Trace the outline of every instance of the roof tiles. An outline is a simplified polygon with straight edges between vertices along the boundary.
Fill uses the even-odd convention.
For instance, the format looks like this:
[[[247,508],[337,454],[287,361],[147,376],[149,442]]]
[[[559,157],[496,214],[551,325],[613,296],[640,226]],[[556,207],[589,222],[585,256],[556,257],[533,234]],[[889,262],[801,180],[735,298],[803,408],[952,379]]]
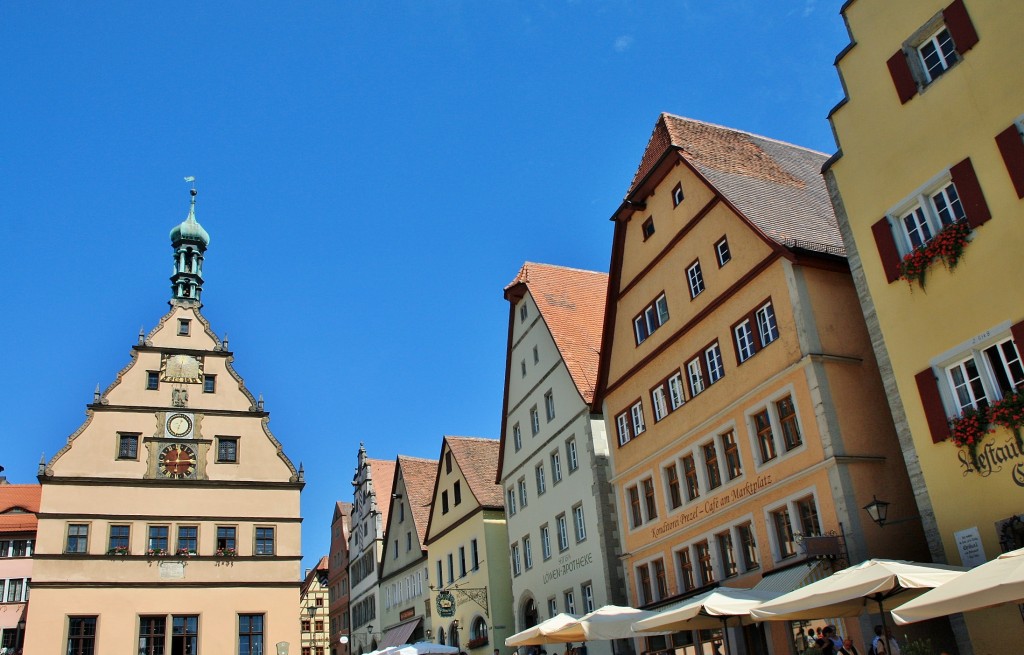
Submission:
[[[37,484],[2,484],[0,488],[0,533],[12,533],[35,532],[37,528],[37,514],[40,508],[41,486]]]
[[[402,474],[412,519],[421,545],[425,544],[431,504],[433,499],[433,491],[438,461],[399,455],[397,458]]]
[[[494,482],[497,471],[500,448],[500,440],[474,437],[445,436],[445,440],[470,488],[478,503],[485,508],[504,508],[504,503],[502,487]]]

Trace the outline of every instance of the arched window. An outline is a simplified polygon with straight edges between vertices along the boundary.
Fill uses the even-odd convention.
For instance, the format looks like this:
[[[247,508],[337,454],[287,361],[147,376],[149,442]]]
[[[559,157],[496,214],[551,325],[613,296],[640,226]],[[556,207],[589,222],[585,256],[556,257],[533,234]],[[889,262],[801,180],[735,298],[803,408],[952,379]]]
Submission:
[[[477,648],[488,644],[488,627],[486,621],[480,616],[474,618],[472,622],[470,635],[469,648]]]
[[[441,644],[445,644],[445,630],[442,628],[438,628],[437,637],[437,643]]]

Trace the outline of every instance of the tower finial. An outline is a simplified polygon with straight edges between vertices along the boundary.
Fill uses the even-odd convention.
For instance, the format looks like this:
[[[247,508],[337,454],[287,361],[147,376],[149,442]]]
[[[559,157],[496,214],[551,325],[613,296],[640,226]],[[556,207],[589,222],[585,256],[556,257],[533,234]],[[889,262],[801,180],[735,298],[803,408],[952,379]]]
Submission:
[[[175,251],[172,280],[172,305],[195,307],[201,306],[201,296],[203,280],[202,266],[205,250],[210,242],[209,235],[195,219],[196,192],[194,176],[188,176],[183,179],[192,184],[188,214],[185,220],[170,231],[170,238]]]

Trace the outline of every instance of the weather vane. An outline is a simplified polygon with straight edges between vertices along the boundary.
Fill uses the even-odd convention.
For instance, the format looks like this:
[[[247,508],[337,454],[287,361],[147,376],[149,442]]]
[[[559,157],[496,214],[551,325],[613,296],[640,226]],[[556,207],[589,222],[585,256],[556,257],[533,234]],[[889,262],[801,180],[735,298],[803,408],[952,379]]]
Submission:
[[[195,186],[195,176],[184,176],[184,181],[192,184],[191,195],[194,197],[197,193]]]

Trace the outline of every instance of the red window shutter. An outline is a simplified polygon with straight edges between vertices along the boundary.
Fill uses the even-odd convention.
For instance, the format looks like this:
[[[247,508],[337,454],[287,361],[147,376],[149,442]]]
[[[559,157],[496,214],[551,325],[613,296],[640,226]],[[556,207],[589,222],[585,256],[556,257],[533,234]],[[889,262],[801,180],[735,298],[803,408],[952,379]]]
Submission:
[[[1011,334],[1017,348],[1019,354],[1024,355],[1024,321],[1023,321],[1011,326]]]
[[[891,283],[899,278],[901,258],[897,249],[890,224],[887,218],[884,217],[871,226],[881,261],[886,275],[887,281]]]
[[[972,164],[969,157],[952,167],[950,171],[952,179],[967,217],[968,222],[974,227],[980,226],[992,217],[986,202]]]
[[[942,403],[937,381],[932,369],[928,368],[914,376],[917,384],[933,443],[938,443],[947,439],[950,435],[949,423]]]
[[[1012,125],[995,137],[996,141],[1014,187],[1019,198],[1024,198],[1024,141],[1016,125]]]
[[[958,53],[962,55],[978,43],[979,38],[962,0],[954,0],[954,2],[943,10],[944,22],[952,37]]]
[[[888,59],[887,64],[901,103],[904,104],[910,100],[917,92],[917,84],[914,78],[905,54],[901,48]]]

